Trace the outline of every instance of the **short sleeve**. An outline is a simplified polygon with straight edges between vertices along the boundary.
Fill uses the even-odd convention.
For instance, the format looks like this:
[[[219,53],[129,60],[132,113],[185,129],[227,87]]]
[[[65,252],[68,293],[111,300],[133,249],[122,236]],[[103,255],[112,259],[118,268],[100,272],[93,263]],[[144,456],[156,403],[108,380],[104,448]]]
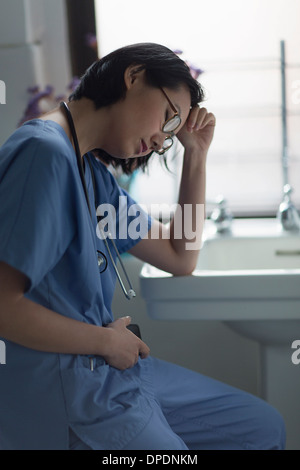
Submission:
[[[64,140],[58,145],[59,136],[54,139],[51,134],[46,138],[24,137],[26,130],[22,130],[3,146],[0,152],[0,245],[0,260],[5,262],[24,273],[29,278],[30,284],[29,290],[35,287],[52,268],[63,255],[74,234],[74,227],[72,223],[72,191],[74,187],[74,179],[64,148],[67,144]]]
[[[144,207],[137,203],[130,195],[127,191],[120,187],[114,176],[110,172],[101,162],[94,159],[93,163],[96,179],[96,196],[97,214],[101,219],[104,226],[104,232],[107,227],[112,234],[118,249],[121,254],[128,251],[142,239],[147,235],[151,227],[152,219]]]
[[[118,204],[116,213],[117,215],[117,222],[116,226],[118,235],[117,240],[118,249],[121,254],[128,251],[142,239],[147,235],[151,227],[152,220],[146,210],[131,197],[128,192],[121,188],[119,188]]]

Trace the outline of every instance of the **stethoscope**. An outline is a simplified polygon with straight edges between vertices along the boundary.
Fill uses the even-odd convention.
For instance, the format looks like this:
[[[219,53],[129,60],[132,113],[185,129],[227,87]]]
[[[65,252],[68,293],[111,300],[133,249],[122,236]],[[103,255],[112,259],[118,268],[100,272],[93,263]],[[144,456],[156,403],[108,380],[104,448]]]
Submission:
[[[105,245],[117,277],[125,296],[129,300],[137,296],[132,286],[119,252],[111,234],[107,231],[105,235],[103,228],[101,226],[101,222],[100,218],[97,214],[96,191],[95,177],[93,168],[89,156],[85,155],[87,161],[90,169],[92,180],[95,202],[95,206],[98,225],[97,225]],[[65,111],[75,148],[78,169],[88,208],[91,217],[92,219],[92,212],[87,189],[84,173],[84,169],[73,119],[69,107],[65,102],[61,102],[59,107]],[[107,238],[109,238],[117,255],[120,264],[129,286],[128,290],[126,289],[108,244]],[[97,249],[98,265],[100,273],[104,272],[107,266],[107,257]]]

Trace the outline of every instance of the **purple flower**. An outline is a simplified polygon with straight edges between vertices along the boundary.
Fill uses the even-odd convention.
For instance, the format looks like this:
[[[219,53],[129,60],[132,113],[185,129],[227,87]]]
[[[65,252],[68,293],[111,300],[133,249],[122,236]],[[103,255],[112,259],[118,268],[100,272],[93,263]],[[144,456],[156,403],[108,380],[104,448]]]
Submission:
[[[190,69],[191,74],[193,78],[197,80],[199,76],[203,73],[204,73],[204,70],[203,70],[198,67],[187,61],[186,62],[187,64]]]
[[[181,55],[183,52],[183,51],[179,49],[176,49],[172,51],[177,55]]]
[[[80,79],[76,76],[74,77],[73,77],[67,88],[67,90],[71,91],[72,92],[76,89],[80,82]]]
[[[192,77],[197,80],[200,75],[200,74],[204,73],[204,70],[201,69],[197,66],[191,63],[187,60],[185,60],[185,62],[188,66],[190,70]],[[172,51],[177,55],[179,55],[183,54],[183,51],[179,49],[176,49]]]
[[[43,111],[40,106],[41,100],[47,98],[51,98],[53,95],[54,88],[48,84],[41,92],[39,86],[30,87],[27,91],[33,96],[30,98],[26,108],[23,116],[20,121],[18,125],[22,125],[27,120],[35,118],[42,114]]]
[[[18,124],[19,127],[25,122],[31,119],[39,118],[39,116],[52,109],[61,101],[67,100],[69,93],[74,91],[80,82],[79,78],[75,76],[67,87],[67,94],[63,94],[54,96],[54,86],[48,85],[41,91],[39,86],[28,87],[27,91],[30,95],[29,101],[22,117]]]
[[[97,41],[97,37],[93,34],[91,33],[87,33],[85,36],[85,41],[86,45],[97,51],[98,45]]]

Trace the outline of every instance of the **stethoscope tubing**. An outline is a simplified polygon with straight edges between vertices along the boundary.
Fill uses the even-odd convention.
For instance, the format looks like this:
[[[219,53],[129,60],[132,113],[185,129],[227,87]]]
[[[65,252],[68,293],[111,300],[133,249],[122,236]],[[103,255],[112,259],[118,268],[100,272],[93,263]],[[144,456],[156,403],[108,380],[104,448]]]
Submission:
[[[67,104],[62,101],[59,106],[66,111],[65,112],[73,139],[78,169],[88,208],[91,217],[92,219],[92,214],[91,207],[89,199],[87,187],[84,174],[84,170],[77,136],[72,116],[69,108]],[[110,233],[107,234],[113,246],[128,284],[129,286],[128,292],[123,282],[120,274],[111,252],[103,229],[99,227],[102,238],[104,242],[117,277],[123,292],[126,298],[130,300],[136,296],[136,294],[133,288],[126,270],[122,260],[118,249]],[[92,179],[95,201],[95,209],[97,210],[96,196],[95,187],[95,178],[93,169],[88,155],[85,155],[90,168]],[[100,221],[99,216],[95,215],[97,216],[98,226]]]

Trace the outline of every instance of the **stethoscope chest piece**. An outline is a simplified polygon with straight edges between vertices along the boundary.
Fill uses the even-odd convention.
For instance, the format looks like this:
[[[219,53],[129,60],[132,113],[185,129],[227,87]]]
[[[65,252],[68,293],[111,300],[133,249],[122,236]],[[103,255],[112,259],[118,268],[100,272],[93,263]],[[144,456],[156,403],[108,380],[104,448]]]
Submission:
[[[107,269],[107,265],[108,265],[107,259],[103,252],[102,252],[99,250],[97,250],[97,257],[99,272],[102,273]]]

